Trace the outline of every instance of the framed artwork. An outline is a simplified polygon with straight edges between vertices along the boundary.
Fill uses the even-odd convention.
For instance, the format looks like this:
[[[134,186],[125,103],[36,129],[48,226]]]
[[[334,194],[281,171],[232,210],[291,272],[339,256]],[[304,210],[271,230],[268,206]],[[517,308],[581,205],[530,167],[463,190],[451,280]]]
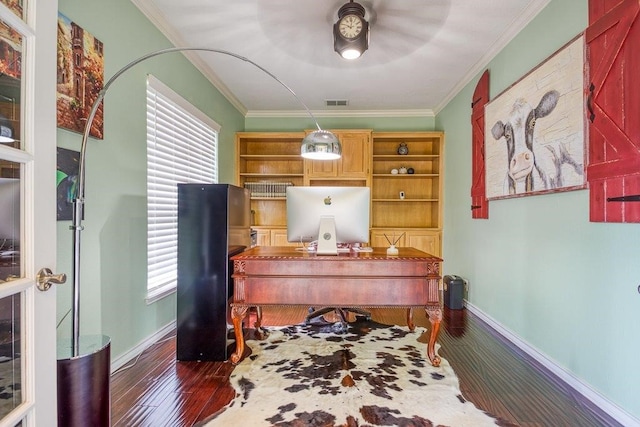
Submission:
[[[566,45],[485,106],[485,171],[487,200],[514,197],[585,188],[585,154],[584,85],[585,43],[581,34]]]
[[[102,43],[88,32],[65,16],[59,13],[58,17],[57,70],[57,126],[63,128],[82,133],[91,108],[103,86],[104,80],[104,47]],[[89,134],[96,138],[103,139],[103,103],[101,103],[97,111]]]
[[[79,152],[58,147],[57,152],[56,186],[57,194],[57,220],[71,220],[73,215],[73,200],[75,195],[79,170]]]

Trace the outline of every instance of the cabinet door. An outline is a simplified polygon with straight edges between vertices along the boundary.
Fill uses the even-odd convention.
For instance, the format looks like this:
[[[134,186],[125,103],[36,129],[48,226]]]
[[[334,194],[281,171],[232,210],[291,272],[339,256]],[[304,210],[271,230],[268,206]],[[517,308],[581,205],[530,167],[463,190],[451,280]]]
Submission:
[[[257,245],[260,246],[270,246],[271,244],[271,234],[270,230],[266,229],[258,229],[257,232]]]
[[[405,246],[412,247],[436,256],[441,256],[440,251],[440,232],[418,231],[412,231],[406,233],[405,240]]]
[[[305,160],[305,169],[307,173],[308,177],[317,178],[332,178],[337,176],[337,172],[338,168],[337,164],[340,160]],[[343,148],[344,151],[344,145]]]
[[[271,229],[271,246],[299,246],[300,244],[296,242],[291,243],[287,241],[287,229]]]
[[[339,131],[333,131],[341,142],[342,152],[342,157],[337,160],[329,161],[305,160],[305,169],[309,178],[367,178],[370,171],[371,153],[370,154],[371,138],[371,131],[365,131],[341,132]]]
[[[406,234],[405,230],[399,229],[379,229],[371,231],[371,247],[388,247],[394,242],[396,247],[407,247],[406,240]]]
[[[370,150],[371,132],[343,132],[338,135],[342,144],[342,156],[338,163],[338,177],[361,178],[366,178],[369,173],[371,159]]]
[[[397,240],[396,247],[411,247],[436,256],[440,256],[440,231],[396,229],[377,229],[371,231],[371,247],[390,247],[389,240],[392,242]]]
[[[371,230],[371,237],[369,243],[370,246],[376,248],[389,248],[389,242],[387,242],[387,238],[384,236],[386,233],[390,240],[391,239],[391,235],[388,230]]]

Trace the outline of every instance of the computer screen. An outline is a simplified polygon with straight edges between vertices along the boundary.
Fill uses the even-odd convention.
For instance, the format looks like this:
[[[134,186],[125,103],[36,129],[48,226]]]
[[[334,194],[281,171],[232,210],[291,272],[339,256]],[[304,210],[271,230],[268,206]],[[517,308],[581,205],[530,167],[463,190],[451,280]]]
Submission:
[[[370,211],[370,191],[369,187],[315,186],[306,187],[300,186],[287,187],[286,193],[287,221],[287,238],[289,242],[306,242],[317,241],[317,253],[322,254],[336,254],[338,243],[364,243],[369,241]]]

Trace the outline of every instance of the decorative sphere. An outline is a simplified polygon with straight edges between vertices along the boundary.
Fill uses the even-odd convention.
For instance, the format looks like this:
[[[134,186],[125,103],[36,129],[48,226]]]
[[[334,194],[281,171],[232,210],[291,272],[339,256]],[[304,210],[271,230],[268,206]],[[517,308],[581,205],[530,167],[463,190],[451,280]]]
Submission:
[[[411,167],[407,169],[407,173],[410,174],[414,174],[414,172],[415,172],[413,168],[411,168]]]

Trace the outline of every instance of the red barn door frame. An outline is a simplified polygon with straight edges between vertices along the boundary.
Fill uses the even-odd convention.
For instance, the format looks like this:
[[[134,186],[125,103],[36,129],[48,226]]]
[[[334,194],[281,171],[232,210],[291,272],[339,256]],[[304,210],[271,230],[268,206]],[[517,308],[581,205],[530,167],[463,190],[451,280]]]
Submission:
[[[480,78],[475,89],[471,105],[472,107],[471,123],[472,127],[472,165],[471,208],[472,218],[477,219],[488,219],[489,210],[489,206],[485,190],[485,161],[484,157],[485,149],[485,135],[484,108],[489,100],[489,72],[487,69]]]
[[[587,114],[589,130],[589,161],[587,169],[587,178],[590,190],[590,221],[596,222],[640,223],[640,100],[637,88],[637,77],[640,72],[640,2],[636,0],[589,0],[589,26],[585,33],[587,45],[589,84],[587,88]]]

